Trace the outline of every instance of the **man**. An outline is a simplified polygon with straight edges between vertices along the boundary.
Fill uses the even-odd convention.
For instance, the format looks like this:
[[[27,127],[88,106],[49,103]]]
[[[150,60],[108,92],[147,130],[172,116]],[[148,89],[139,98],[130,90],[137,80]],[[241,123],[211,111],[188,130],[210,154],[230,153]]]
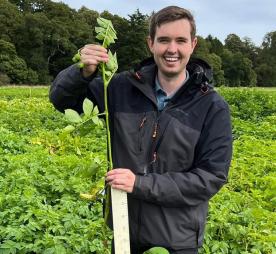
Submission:
[[[194,18],[188,10],[174,6],[169,6],[154,14],[151,19],[148,44],[154,58],[143,62],[137,71],[118,73],[109,84],[109,106],[114,169],[108,172],[106,179],[110,186],[128,192],[128,197],[131,249],[131,254],[139,254],[155,245],[164,247],[174,254],[194,254],[202,244],[209,199],[219,190],[226,181],[232,153],[232,142],[229,110],[227,104],[214,90],[210,84],[211,72],[209,65],[201,60],[189,60],[197,42]],[[103,89],[100,78],[96,76],[97,65],[101,62],[108,62],[108,56],[105,49],[97,45],[85,45],[81,51],[81,60],[86,66],[81,70],[73,65],[61,72],[54,81],[50,94],[50,99],[57,109],[73,108],[80,111],[83,99],[87,97],[97,104],[101,112],[104,110],[103,101]]]

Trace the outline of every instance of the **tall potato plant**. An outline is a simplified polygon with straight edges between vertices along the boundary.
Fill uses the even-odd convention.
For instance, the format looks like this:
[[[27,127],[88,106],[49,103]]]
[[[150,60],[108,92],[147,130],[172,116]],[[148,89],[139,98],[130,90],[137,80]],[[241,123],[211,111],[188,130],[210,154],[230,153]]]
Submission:
[[[75,123],[74,125],[70,125],[65,128],[64,132],[77,132],[81,134],[86,134],[92,124],[102,126],[102,122],[99,118],[100,115],[105,115],[107,135],[108,146],[108,156],[109,168],[112,169],[113,167],[112,153],[109,122],[108,97],[107,91],[109,83],[116,72],[118,68],[116,53],[112,54],[111,50],[108,50],[109,59],[108,63],[99,63],[98,69],[101,73],[104,86],[104,101],[105,109],[104,113],[100,114],[98,109],[90,100],[86,98],[83,103],[83,110],[84,114],[80,115],[75,111],[71,109],[65,109],[65,116],[71,123]],[[99,26],[94,29],[97,35],[96,38],[100,41],[102,41],[102,45],[104,48],[108,48],[110,44],[114,43],[117,38],[116,33],[111,21],[100,17],[96,20]],[[96,197],[97,191],[93,190],[88,194],[81,194],[81,197],[90,200],[94,200]],[[84,64],[79,60],[81,60],[80,51],[73,57],[73,61],[77,63],[80,68],[84,68]]]

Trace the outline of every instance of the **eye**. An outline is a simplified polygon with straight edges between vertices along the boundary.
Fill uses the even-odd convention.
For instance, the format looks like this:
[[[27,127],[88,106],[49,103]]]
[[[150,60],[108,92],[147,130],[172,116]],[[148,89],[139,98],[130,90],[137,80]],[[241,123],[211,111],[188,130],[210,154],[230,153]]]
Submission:
[[[177,38],[177,43],[182,44],[187,43],[187,39],[183,38],[179,38],[178,40]]]
[[[169,42],[169,40],[170,39],[166,38],[161,37],[160,39],[159,37],[157,41],[160,43],[165,44]]]

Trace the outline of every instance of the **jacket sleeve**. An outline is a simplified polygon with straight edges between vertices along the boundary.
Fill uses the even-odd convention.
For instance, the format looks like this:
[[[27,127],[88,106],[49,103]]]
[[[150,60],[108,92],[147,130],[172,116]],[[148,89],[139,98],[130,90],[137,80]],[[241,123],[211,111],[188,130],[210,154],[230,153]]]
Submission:
[[[103,92],[101,88],[104,87],[99,85],[100,79],[96,78],[96,74],[88,78],[84,78],[81,73],[80,69],[76,65],[72,65],[60,72],[54,80],[50,89],[49,98],[51,102],[58,111],[64,112],[64,110],[70,108],[82,113],[82,105],[83,101],[86,97],[94,102],[93,103],[98,105],[100,112],[103,112]]]
[[[137,174],[134,189],[132,195],[137,198],[160,205],[167,207],[171,207],[196,206],[203,202],[208,201],[213,195],[217,193],[222,186],[226,182],[232,154],[232,135],[229,109],[227,104],[223,101],[223,106],[219,105],[215,105],[209,112],[207,116],[198,142],[195,150],[195,154],[193,166],[188,172],[167,172],[163,174],[153,173],[143,176]]]

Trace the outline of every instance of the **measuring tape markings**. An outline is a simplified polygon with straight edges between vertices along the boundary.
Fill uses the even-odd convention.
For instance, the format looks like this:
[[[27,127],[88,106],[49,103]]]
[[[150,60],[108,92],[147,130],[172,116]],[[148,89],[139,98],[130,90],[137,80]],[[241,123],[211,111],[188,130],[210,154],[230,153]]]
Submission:
[[[114,242],[115,254],[130,254],[129,228],[128,211],[127,193],[121,190],[111,188],[112,213],[113,218],[113,222]]]

